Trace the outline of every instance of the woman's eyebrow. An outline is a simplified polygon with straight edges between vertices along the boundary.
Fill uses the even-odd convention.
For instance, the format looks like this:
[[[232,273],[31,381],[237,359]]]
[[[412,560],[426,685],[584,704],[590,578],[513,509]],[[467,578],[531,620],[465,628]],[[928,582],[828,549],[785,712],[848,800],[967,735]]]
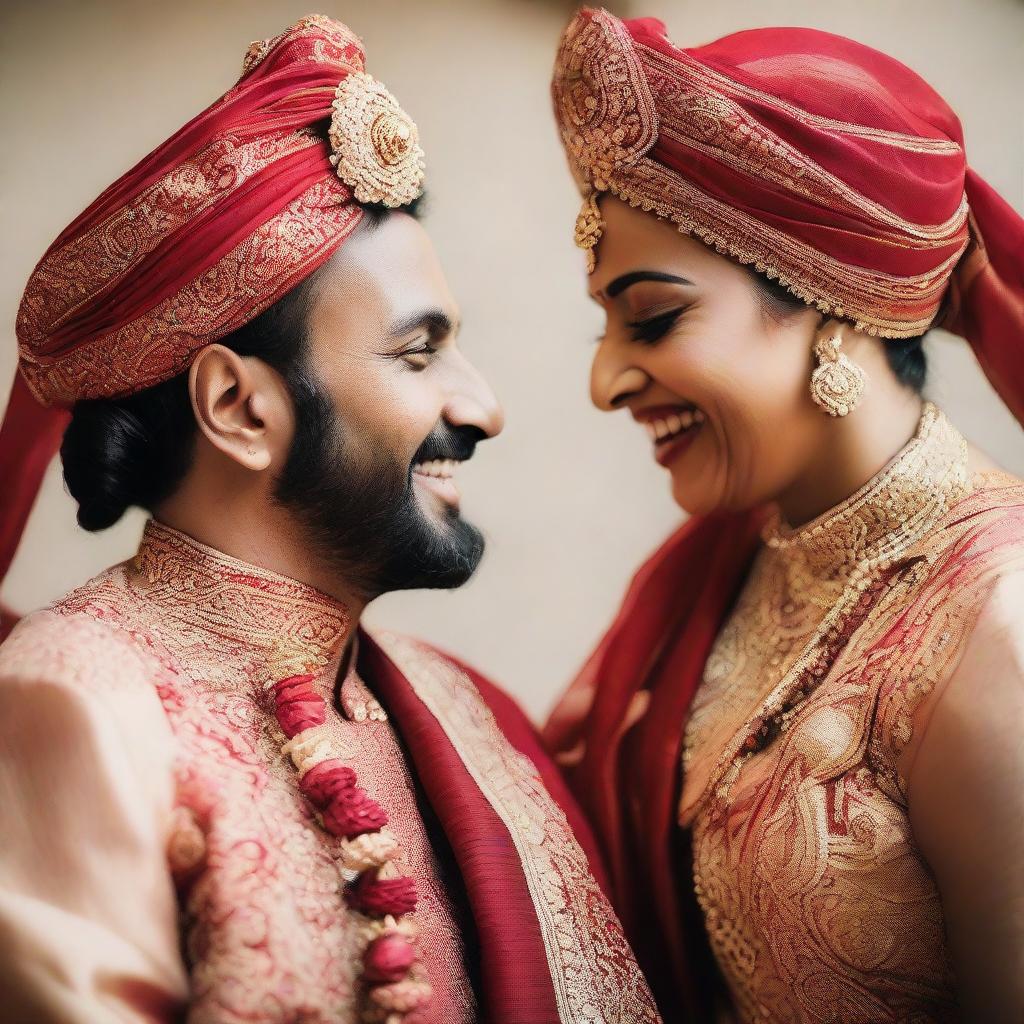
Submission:
[[[606,286],[605,293],[608,298],[615,298],[634,284],[645,281],[649,281],[687,285],[692,285],[692,282],[685,278],[675,275],[657,271],[640,270],[627,273],[616,278]]]

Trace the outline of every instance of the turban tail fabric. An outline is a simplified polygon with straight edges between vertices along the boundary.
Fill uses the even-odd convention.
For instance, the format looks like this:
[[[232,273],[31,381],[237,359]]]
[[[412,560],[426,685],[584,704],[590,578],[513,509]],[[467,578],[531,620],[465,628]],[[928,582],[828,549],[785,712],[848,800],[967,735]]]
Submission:
[[[314,14],[274,38],[253,43],[245,56],[242,75],[235,86],[114,183],[57,237],[30,277],[17,317],[19,369],[0,436],[0,473],[6,490],[0,512],[0,581],[10,566],[46,467],[58,447],[70,408],[79,400],[126,396],[171,378],[187,368],[196,352],[257,316],[329,258],[360,222],[364,203],[404,206],[420,194],[423,171],[415,127],[383,86],[366,74],[362,43],[344,24]]]
[[[561,140],[585,201],[575,231],[593,269],[603,227],[598,201],[606,193],[673,223],[720,252],[778,281],[808,303],[877,337],[902,338],[924,334],[945,301],[942,326],[968,340],[991,382],[1018,420],[1024,421],[1024,220],[966,164],[961,124],[942,98],[911,70],[884,54],[842,37],[810,29],[771,28],[740,32],[699,48],[676,48],[657,19],[621,20],[602,10],[582,10],[568,26],[557,55],[552,91]],[[610,864],[617,907],[656,992],[685,1019],[702,1019],[693,934],[701,925],[691,895],[676,886],[683,857],[675,821],[683,724],[713,642],[740,588],[759,541],[760,513],[692,518],[639,570],[618,617],[547,725],[546,740],[565,765],[570,782],[596,827]],[[639,698],[648,710],[624,738]]]

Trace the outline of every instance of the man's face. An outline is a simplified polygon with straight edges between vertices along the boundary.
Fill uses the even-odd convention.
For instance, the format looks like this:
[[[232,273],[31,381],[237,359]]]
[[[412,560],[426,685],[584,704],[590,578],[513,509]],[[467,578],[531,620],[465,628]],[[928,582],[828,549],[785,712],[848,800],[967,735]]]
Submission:
[[[366,598],[389,590],[462,585],[476,569],[485,547],[480,531],[460,517],[459,492],[453,476],[458,463],[471,457],[476,443],[501,431],[502,412],[491,390],[455,345],[460,316],[426,232],[407,214],[394,213],[375,225],[364,223],[316,277],[308,315],[308,363],[313,389],[296,395],[296,432],[288,462],[278,482],[277,497],[302,523],[321,556],[330,560]]]

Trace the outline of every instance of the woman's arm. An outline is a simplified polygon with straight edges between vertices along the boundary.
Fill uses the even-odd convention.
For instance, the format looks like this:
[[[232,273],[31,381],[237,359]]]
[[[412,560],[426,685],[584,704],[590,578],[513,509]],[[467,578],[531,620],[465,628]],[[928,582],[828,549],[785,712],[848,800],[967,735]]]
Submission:
[[[955,671],[918,712],[914,740],[904,764],[911,821],[918,843],[938,882],[965,1021],[980,1024],[1024,1021],[1024,574],[1016,573],[999,581],[978,617]]]

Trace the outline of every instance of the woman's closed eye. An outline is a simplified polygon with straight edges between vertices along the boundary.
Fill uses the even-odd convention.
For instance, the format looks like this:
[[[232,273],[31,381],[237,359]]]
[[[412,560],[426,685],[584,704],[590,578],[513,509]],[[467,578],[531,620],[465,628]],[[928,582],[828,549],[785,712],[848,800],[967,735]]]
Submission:
[[[673,328],[686,307],[679,307],[653,316],[628,323],[627,327],[632,331],[633,340],[647,344],[652,344],[660,339]]]

